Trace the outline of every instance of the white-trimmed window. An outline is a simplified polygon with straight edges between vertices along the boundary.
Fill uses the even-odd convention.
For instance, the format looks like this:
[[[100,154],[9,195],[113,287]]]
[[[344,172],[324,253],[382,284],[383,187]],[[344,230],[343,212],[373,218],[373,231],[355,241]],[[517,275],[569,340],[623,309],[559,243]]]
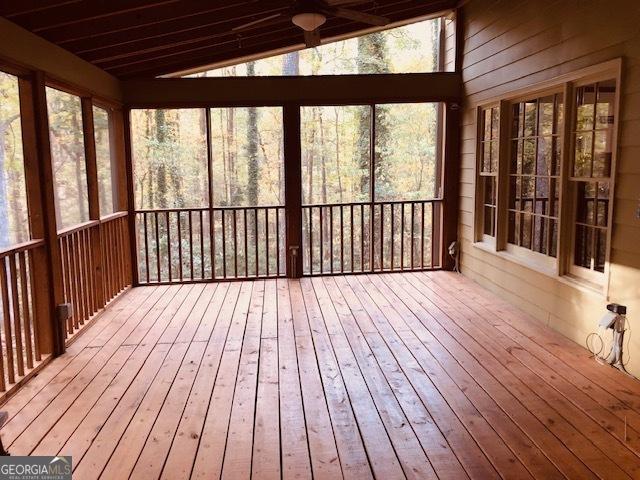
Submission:
[[[563,113],[562,93],[554,93],[540,97],[535,97],[522,101],[511,103],[511,128],[509,146],[507,224],[507,249],[513,246],[553,258],[557,257],[560,177],[562,159],[560,129]]]
[[[573,201],[571,262],[568,272],[595,283],[602,283],[608,257],[611,223],[613,171],[615,140],[617,83],[615,79],[606,79],[602,81],[576,85],[574,117],[572,123],[572,163],[569,180]]]
[[[556,83],[551,82],[515,92],[478,108],[478,124],[475,231],[476,241],[485,243],[489,248],[546,274],[565,275],[599,291],[606,285],[610,245],[617,128],[616,112],[619,95],[620,61],[616,60],[567,75]]]
[[[479,184],[478,199],[480,219],[478,223],[479,238],[484,239],[485,237],[496,238],[497,208],[498,171],[499,149],[499,130],[500,114],[498,105],[480,109],[479,120],[480,124],[479,129],[480,138],[479,145],[478,180]]]

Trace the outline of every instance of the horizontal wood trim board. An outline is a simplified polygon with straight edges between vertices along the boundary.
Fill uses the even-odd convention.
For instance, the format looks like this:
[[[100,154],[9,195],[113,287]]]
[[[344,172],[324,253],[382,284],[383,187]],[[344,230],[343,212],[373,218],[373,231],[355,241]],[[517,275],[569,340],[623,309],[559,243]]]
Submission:
[[[370,102],[447,101],[458,101],[461,97],[461,80],[459,74],[451,72],[439,72],[422,74],[337,75],[333,76],[203,78],[169,78],[146,80],[129,80],[122,83],[125,102],[130,108],[172,106],[245,105],[281,105],[285,103],[322,104]]]

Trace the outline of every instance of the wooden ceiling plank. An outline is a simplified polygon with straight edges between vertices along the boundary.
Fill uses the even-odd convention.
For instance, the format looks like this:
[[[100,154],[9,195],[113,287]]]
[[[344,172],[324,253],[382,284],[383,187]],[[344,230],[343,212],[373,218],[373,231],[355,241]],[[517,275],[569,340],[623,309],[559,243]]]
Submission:
[[[268,51],[297,45],[302,43],[302,36],[297,32],[290,36],[281,35],[276,39],[269,41],[259,40],[254,43],[249,39],[245,39],[242,49],[230,48],[220,50],[220,44],[200,47],[189,52],[173,53],[166,55],[155,55],[151,58],[142,58],[134,62],[128,62],[124,64],[115,64],[103,67],[111,73],[122,78],[130,78],[138,76],[158,76],[211,64]],[[451,8],[453,2],[447,0],[433,4],[433,11],[426,11],[422,10],[419,14],[413,10],[413,14],[401,18],[396,16],[392,17],[392,21],[397,22]],[[328,31],[323,30],[325,36],[332,36],[344,34],[360,29],[362,25],[353,23],[339,26],[334,30]],[[235,40],[223,43],[232,45],[238,41]],[[203,50],[209,50],[216,53],[202,53]]]
[[[241,7],[233,11],[234,15],[227,15],[223,17],[217,12],[210,14],[193,16],[171,24],[169,29],[163,24],[154,24],[140,32],[134,37],[117,33],[108,35],[108,39],[104,36],[67,43],[63,46],[79,55],[100,52],[98,58],[107,57],[115,52],[121,53],[129,51],[143,50],[156,46],[182,42],[195,39],[217,36],[214,32],[222,26],[227,24],[231,21],[240,22],[255,17],[255,14],[246,12],[246,8]],[[282,8],[267,11],[266,15],[284,12]]]
[[[181,35],[181,40],[173,43],[160,43],[156,41],[143,42],[137,43],[128,51],[119,48],[109,49],[104,53],[96,52],[85,54],[78,52],[85,60],[101,65],[122,58],[134,57],[169,50],[189,51],[198,48],[197,44],[204,42],[205,48],[217,48],[220,44],[216,42],[212,45],[211,40],[228,37],[232,38],[233,42],[238,42],[238,35],[241,35],[241,42],[249,41],[255,35],[261,36],[265,31],[272,32],[271,27],[261,27],[249,32],[244,32],[240,34],[231,31],[221,32],[199,37],[193,36],[193,32]],[[400,15],[404,18],[410,18],[424,14],[424,5],[416,11],[415,7],[407,9],[397,9],[405,2],[399,1],[394,6],[394,12],[389,8],[385,13]],[[354,25],[354,31],[363,26],[358,22],[352,22],[333,17],[326,25],[321,28],[321,33],[326,37],[333,27],[347,23]],[[439,9],[440,2],[432,2],[429,7]],[[287,18],[282,20],[282,25],[288,22]],[[186,46],[193,46],[195,48],[185,49]]]
[[[8,19],[11,19],[18,16],[36,12],[40,12],[46,10],[64,5],[68,5],[81,2],[83,0],[53,0],[49,1],[41,0],[3,0],[0,4],[0,15]]]
[[[67,48],[68,43],[99,37],[105,35],[125,36],[129,33],[147,27],[158,25],[166,31],[171,31],[173,22],[185,19],[193,19],[197,24],[199,16],[206,14],[214,14],[219,11],[222,16],[224,11],[233,8],[240,7],[251,13],[253,4],[257,4],[260,0],[236,0],[232,2],[218,2],[211,0],[184,0],[176,4],[172,3],[154,8],[140,11],[134,16],[127,14],[114,15],[107,18],[85,22],[64,28],[49,29],[46,33],[46,39]],[[283,8],[289,5],[288,0],[269,1],[271,8],[279,6]]]
[[[131,17],[136,17],[131,13],[146,9],[151,9],[166,4],[177,3],[181,0],[110,0],[106,2],[97,2],[89,0],[85,0],[71,7],[63,5],[44,11],[38,11],[18,16],[11,20],[15,22],[34,33],[39,33],[56,28],[64,27],[93,20],[102,20],[110,16],[126,14]]]

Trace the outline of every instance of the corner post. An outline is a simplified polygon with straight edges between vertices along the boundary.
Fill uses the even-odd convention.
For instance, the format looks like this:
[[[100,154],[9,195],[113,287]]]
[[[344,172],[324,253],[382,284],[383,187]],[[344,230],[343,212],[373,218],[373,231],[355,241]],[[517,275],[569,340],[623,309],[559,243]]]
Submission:
[[[44,252],[34,254],[33,265],[34,269],[36,320],[38,324],[38,341],[41,353],[52,353],[57,356],[65,352],[64,327],[57,315],[57,306],[65,301],[64,296],[61,255],[57,235],[57,222],[55,208],[54,178],[50,145],[45,76],[43,72],[39,71],[33,74],[31,81],[25,81],[21,86],[29,84],[30,90],[29,95],[21,95],[21,107],[27,107],[21,110],[33,120],[33,130],[27,128],[23,130],[30,138],[24,138],[25,152],[25,168],[31,218],[32,235],[36,238],[42,238],[45,243]],[[30,120],[25,117],[22,125],[26,127]],[[36,189],[35,184],[40,184]]]

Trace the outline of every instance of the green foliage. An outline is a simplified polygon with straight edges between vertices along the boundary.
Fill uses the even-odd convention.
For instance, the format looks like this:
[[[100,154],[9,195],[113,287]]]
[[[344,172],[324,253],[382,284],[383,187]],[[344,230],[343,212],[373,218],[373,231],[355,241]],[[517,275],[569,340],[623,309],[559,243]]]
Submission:
[[[18,85],[18,79],[14,76],[0,72],[0,248],[29,240],[28,217],[24,172]]]

